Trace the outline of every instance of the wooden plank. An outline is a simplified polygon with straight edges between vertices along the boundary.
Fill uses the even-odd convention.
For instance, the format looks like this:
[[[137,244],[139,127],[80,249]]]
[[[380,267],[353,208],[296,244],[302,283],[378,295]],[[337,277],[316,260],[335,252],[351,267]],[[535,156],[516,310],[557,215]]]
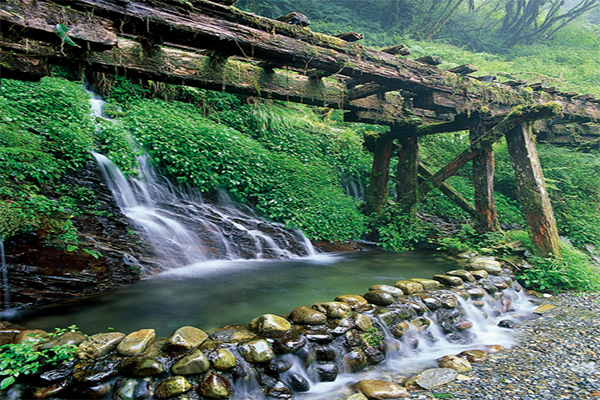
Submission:
[[[559,257],[561,256],[558,231],[553,211],[547,191],[541,166],[532,136],[531,124],[522,124],[507,132],[506,137],[509,153],[515,174],[517,185],[517,195],[524,212],[532,241],[534,254],[544,256],[553,255]]]
[[[416,219],[416,202],[418,182],[419,154],[419,149],[418,138],[414,136],[412,137],[405,137],[398,139],[400,147],[398,151],[398,163],[396,171],[396,183],[397,199],[407,198],[405,204],[409,206],[401,211],[407,213]]]
[[[500,230],[500,226],[497,217],[497,212],[494,197],[494,173],[495,163],[493,149],[490,147],[483,149],[473,159],[472,167],[475,207],[476,212],[475,216],[478,230],[490,232]],[[470,134],[471,141],[475,143],[480,135],[476,129],[471,129]]]
[[[384,134],[376,139],[370,183],[365,192],[366,210],[367,215],[381,216],[384,208],[387,203],[389,194],[389,183],[390,173],[389,169],[392,150],[392,141],[389,134]]]
[[[474,218],[477,218],[477,212],[474,206],[451,185],[446,182],[442,182],[439,187],[443,194],[445,195],[458,206]],[[425,179],[430,179],[434,174],[421,162],[419,164],[419,174]]]

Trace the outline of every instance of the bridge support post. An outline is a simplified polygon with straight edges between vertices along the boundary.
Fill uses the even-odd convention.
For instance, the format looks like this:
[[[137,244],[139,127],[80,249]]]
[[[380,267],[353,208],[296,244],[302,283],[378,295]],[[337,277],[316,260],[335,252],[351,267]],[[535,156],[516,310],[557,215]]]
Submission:
[[[542,256],[553,255],[559,257],[561,256],[557,226],[545,184],[541,166],[532,136],[531,124],[525,123],[505,133],[509,153],[516,178],[518,199],[523,208],[534,248],[534,253]]]
[[[383,209],[388,200],[389,192],[389,180],[390,176],[389,169],[392,146],[392,140],[389,134],[385,134],[376,139],[370,183],[366,190],[365,196],[366,204],[366,210],[367,214],[374,214],[379,217],[383,212]]]
[[[408,213],[414,219],[416,219],[417,190],[418,184],[419,150],[418,137],[415,136],[411,137],[403,137],[398,139],[400,146],[398,153],[398,164],[396,172],[396,190],[398,199],[405,199],[402,212]]]
[[[472,165],[474,196],[477,224],[477,228],[481,231],[500,231],[500,226],[497,217],[497,212],[494,197],[494,173],[495,163],[493,150],[490,145],[489,147],[482,149],[480,153],[473,158]],[[479,135],[473,130],[471,130],[470,135],[471,142],[477,141]]]

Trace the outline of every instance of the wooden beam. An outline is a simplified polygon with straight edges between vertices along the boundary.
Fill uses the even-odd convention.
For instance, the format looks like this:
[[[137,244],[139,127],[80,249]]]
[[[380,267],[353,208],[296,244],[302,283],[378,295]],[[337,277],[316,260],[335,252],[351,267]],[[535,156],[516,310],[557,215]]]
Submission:
[[[405,137],[398,139],[400,147],[398,151],[398,163],[396,173],[396,184],[397,198],[407,198],[406,204],[410,205],[402,212],[408,213],[416,220],[416,202],[418,182],[419,150],[418,138],[414,136],[412,137]]]
[[[442,182],[439,187],[443,194],[445,195],[459,207],[467,213],[474,218],[477,218],[477,212],[474,206],[451,185],[446,182]],[[419,164],[419,174],[425,179],[429,179],[434,175],[421,161]]]
[[[476,212],[475,216],[478,230],[487,232],[500,230],[494,198],[494,154],[491,146],[486,149],[482,149],[479,154],[474,157],[472,166],[475,208]],[[471,142],[476,142],[481,135],[477,129],[470,129],[470,138]]]
[[[366,206],[366,211],[367,215],[372,214],[379,217],[383,212],[384,207],[387,203],[389,194],[389,180],[390,176],[389,171],[390,161],[392,149],[392,140],[389,134],[383,134],[376,139],[375,146],[370,183],[366,190],[365,196]]]
[[[561,256],[558,231],[552,208],[545,184],[544,177],[532,134],[530,124],[523,124],[510,130],[506,134],[508,149],[517,182],[517,196],[525,214],[526,219],[535,254],[543,256],[553,255],[559,257]]]

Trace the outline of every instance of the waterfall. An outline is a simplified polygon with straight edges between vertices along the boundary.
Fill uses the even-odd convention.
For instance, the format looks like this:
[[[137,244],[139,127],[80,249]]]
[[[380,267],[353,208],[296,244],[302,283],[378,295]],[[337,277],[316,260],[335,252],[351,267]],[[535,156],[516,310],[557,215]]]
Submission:
[[[315,251],[310,242],[300,231],[288,231],[282,224],[272,223],[261,219],[248,207],[234,203],[225,191],[219,191],[219,202],[215,204],[206,203],[199,192],[193,189],[177,187],[152,167],[148,155],[138,156],[139,170],[138,177],[126,177],[112,161],[102,154],[92,153],[120,209],[139,229],[149,241],[161,260],[161,265],[168,269],[215,259],[284,258],[315,255]],[[103,100],[91,92],[91,103],[92,115],[102,118]],[[137,261],[131,256],[126,261],[133,264]]]

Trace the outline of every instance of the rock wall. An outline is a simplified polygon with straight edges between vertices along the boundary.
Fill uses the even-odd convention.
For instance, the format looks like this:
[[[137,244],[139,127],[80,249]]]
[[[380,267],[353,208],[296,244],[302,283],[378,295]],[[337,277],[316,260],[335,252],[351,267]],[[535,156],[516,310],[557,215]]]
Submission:
[[[5,398],[36,398],[169,399],[292,398],[295,394],[308,391],[314,383],[335,381],[339,374],[356,372],[383,362],[390,353],[399,354],[399,346],[409,349],[417,349],[420,343],[439,340],[435,332],[442,331],[448,343],[471,343],[473,322],[467,318],[467,306],[486,319],[491,313],[497,316],[512,310],[510,297],[521,288],[512,279],[510,272],[493,259],[476,257],[469,260],[464,270],[457,270],[429,279],[415,279],[398,282],[394,285],[374,285],[363,295],[340,295],[333,301],[298,307],[285,317],[268,314],[257,317],[247,326],[233,325],[223,327],[209,334],[195,327],[180,327],[169,338],[156,338],[153,329],[144,329],[128,334],[113,332],[95,334],[88,337],[75,333],[65,333],[51,340],[43,339],[45,332],[3,328],[0,332],[0,344],[21,343],[32,335],[38,335],[42,348],[49,349],[60,343],[77,345],[76,359],[61,365],[45,367],[32,377],[23,378],[6,391],[0,393]],[[457,356],[450,355],[439,361],[442,368],[425,371],[407,380],[404,387],[388,381],[363,380],[353,385],[351,389],[360,392],[351,399],[399,398],[408,396],[407,389],[428,389],[456,377],[457,373],[470,369],[470,363],[486,358],[484,351],[471,351]],[[378,397],[383,393],[393,397]]]

